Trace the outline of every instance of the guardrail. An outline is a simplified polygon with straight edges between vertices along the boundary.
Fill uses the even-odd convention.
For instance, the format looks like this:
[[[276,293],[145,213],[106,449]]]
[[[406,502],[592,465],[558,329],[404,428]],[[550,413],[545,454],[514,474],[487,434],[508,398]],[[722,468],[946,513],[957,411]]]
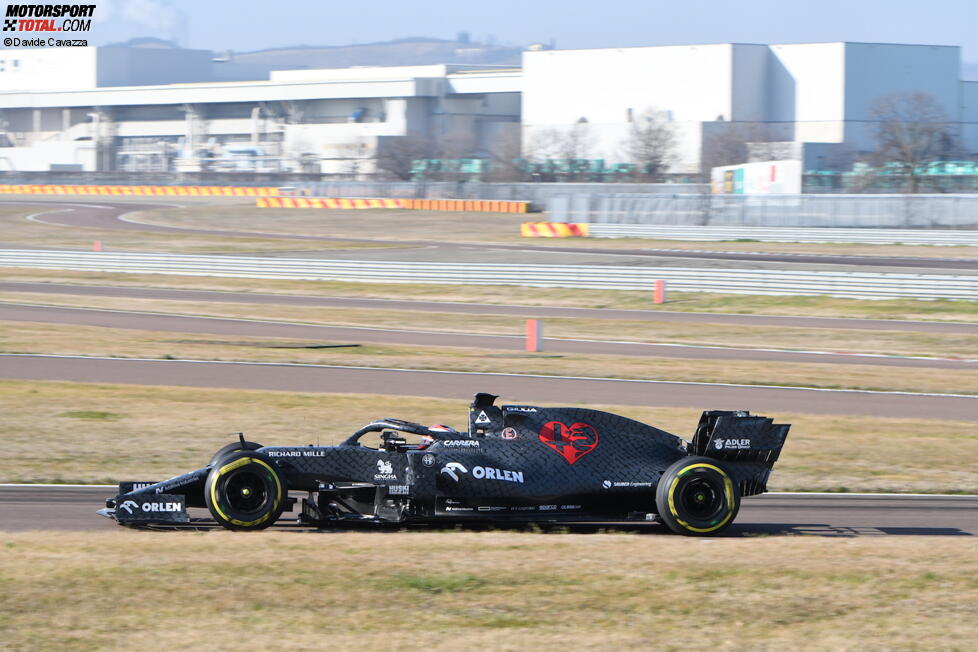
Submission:
[[[224,277],[400,283],[503,285],[652,291],[656,280],[667,280],[671,291],[767,295],[827,295],[850,298],[871,299],[905,298],[978,300],[978,276],[804,271],[715,269],[648,267],[537,265],[424,262],[359,261],[138,253],[80,252],[43,250],[0,250],[0,267]]]
[[[788,228],[737,226],[733,227],[707,226],[612,224],[595,224],[585,224],[589,237],[612,238],[630,237],[698,241],[755,240],[769,242],[854,243],[954,246],[966,245],[978,247],[978,230],[970,231],[966,230],[839,228]]]

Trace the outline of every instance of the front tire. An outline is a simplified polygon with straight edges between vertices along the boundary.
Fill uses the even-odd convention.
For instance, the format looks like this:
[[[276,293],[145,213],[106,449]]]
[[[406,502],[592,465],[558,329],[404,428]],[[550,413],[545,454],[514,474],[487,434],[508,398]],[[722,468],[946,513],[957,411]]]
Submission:
[[[739,491],[730,474],[714,459],[703,457],[688,457],[679,460],[666,469],[659,481],[656,492],[656,504],[660,518],[673,532],[688,536],[708,536],[717,534],[730,525],[736,517],[740,503]]]
[[[263,447],[262,445],[254,442],[246,441],[236,441],[222,447],[213,455],[208,464],[210,466],[214,465],[228,454],[240,451],[250,451],[259,449]]]
[[[233,530],[259,530],[269,527],[280,517],[285,505],[287,490],[283,476],[271,459],[259,452],[241,451],[229,454],[210,470],[205,485],[205,502],[213,518],[223,527]]]

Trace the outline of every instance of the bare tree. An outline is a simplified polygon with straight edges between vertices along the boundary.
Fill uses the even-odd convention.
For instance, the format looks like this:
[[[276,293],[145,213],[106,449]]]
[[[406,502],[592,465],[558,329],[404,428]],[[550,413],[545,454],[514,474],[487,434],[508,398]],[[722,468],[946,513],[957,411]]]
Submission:
[[[528,148],[528,157],[535,160],[550,159],[580,159],[589,158],[593,150],[594,140],[587,123],[579,122],[568,128],[549,128],[537,130],[530,141]]]
[[[501,134],[489,147],[488,156],[491,166],[487,180],[498,182],[515,182],[523,180],[524,169],[520,163],[522,154],[519,129],[512,129]]]
[[[430,139],[418,134],[409,134],[402,137],[389,137],[380,139],[377,147],[375,161],[376,168],[383,176],[404,181],[411,180],[414,161],[420,159],[437,158],[437,148],[435,143]]]
[[[480,158],[477,144],[472,134],[464,131],[457,131],[439,138],[430,138],[414,133],[401,137],[382,137],[378,145],[375,160],[376,169],[384,176],[400,180],[412,180],[420,170],[426,180],[439,181],[463,181],[471,177],[471,172],[461,170],[459,166],[462,159]],[[440,165],[419,168],[415,162],[433,159],[439,159]]]
[[[586,122],[580,121],[568,128],[550,128],[537,130],[529,141],[525,154],[526,158],[534,163],[541,164],[545,171],[539,172],[539,177],[533,180],[548,181],[571,181],[587,175],[587,171],[573,167],[562,167],[570,161],[590,159],[593,153],[595,139]],[[562,162],[558,167],[551,168],[546,165],[550,160],[558,160]]]
[[[953,157],[958,151],[957,139],[947,114],[933,95],[922,92],[888,94],[877,98],[870,107],[869,113],[875,124],[876,151],[869,160],[878,169],[885,165],[890,172],[895,172],[905,181],[909,193],[919,193],[923,182],[922,173],[927,164],[937,160],[946,160]]]
[[[759,125],[751,123],[716,123],[710,132],[704,135],[701,153],[701,172],[705,179],[709,180],[712,168],[745,163],[749,161],[749,152],[748,143],[768,141],[768,136]]]
[[[662,114],[652,109],[648,109],[631,123],[628,137],[621,143],[626,154],[638,166],[637,177],[649,181],[660,181],[674,158],[676,142],[676,138],[670,123],[662,118]]]

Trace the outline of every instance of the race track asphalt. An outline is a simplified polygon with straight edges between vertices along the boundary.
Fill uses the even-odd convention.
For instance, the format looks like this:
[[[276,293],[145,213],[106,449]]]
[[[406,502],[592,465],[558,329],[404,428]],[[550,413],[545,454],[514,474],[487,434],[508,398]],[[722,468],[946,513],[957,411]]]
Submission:
[[[509,315],[530,318],[581,318],[732,325],[912,332],[978,334],[978,323],[796,316],[708,313],[649,310],[510,305],[486,303],[448,302],[281,294],[89,285],[12,281],[0,281],[0,292],[30,293],[232,303],[396,310],[482,315]]]
[[[327,340],[335,344],[390,344],[435,347],[471,347],[517,352],[523,349],[524,337],[513,335],[496,335],[321,325],[269,321],[172,315],[157,313],[8,303],[0,301],[0,321],[65,324],[121,329],[254,337],[304,338],[311,347]],[[544,345],[546,352],[590,355],[594,354],[727,361],[747,361],[846,364],[959,370],[978,369],[978,359],[965,360],[762,349],[555,338],[547,338]]]
[[[787,534],[843,537],[920,535],[927,536],[978,536],[978,496],[968,496],[805,494],[767,494],[745,499],[736,521],[726,532],[726,536],[746,536]],[[0,531],[58,530],[81,531],[122,531],[113,521],[94,514],[115,491],[110,487],[0,485]],[[655,533],[666,533],[664,526],[648,528]],[[206,516],[206,510],[193,510],[195,516]]]
[[[164,233],[206,235],[232,237],[258,237],[288,240],[361,243],[365,242],[407,246],[434,247],[430,257],[442,259],[441,251],[478,248],[489,251],[515,251],[627,257],[779,263],[793,264],[861,266],[927,270],[959,270],[974,274],[978,268],[975,260],[948,258],[765,253],[642,248],[605,250],[586,247],[558,246],[529,244],[455,243],[412,240],[395,240],[318,236],[230,230],[196,229],[145,224],[121,219],[130,213],[173,205],[173,199],[157,202],[123,202],[94,198],[89,202],[80,197],[69,200],[0,200],[0,204],[20,204],[50,207],[50,211],[40,211],[32,216],[33,220],[42,223],[76,228],[83,227]]]
[[[62,381],[311,392],[371,394],[467,399],[479,391],[502,395],[503,401],[552,405],[607,404],[730,410],[749,410],[755,413],[777,415],[789,412],[978,421],[978,396],[817,389],[755,385],[740,385],[485,373],[475,373],[313,365],[2,354],[0,358],[0,378],[7,379]]]

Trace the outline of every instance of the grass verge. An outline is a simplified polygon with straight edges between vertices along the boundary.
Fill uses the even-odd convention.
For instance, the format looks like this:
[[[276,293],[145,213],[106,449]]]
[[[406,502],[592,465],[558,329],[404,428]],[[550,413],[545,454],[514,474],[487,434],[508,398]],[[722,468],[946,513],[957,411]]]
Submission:
[[[978,588],[978,561],[969,538],[879,537],[845,540],[806,537],[699,540],[624,534],[556,535],[524,533],[410,532],[393,535],[362,533],[145,533],[120,531],[109,533],[3,533],[0,561],[0,617],[5,649],[199,648],[229,650],[260,648],[363,650],[368,649],[663,649],[966,649],[973,646]]]
[[[243,431],[249,440],[269,445],[336,444],[366,422],[379,417],[396,417],[424,423],[446,423],[464,429],[468,401],[362,395],[320,394],[27,381],[0,381],[0,404],[4,405],[4,455],[0,462],[0,482],[111,483],[127,479],[163,479],[204,465],[213,452]],[[770,484],[771,490],[856,491],[912,491],[942,493],[978,493],[978,437],[972,424],[951,421],[830,416],[781,413],[767,415],[794,425]],[[593,405],[657,426],[689,438],[700,413],[694,409]],[[78,418],[78,413],[113,415],[105,418]],[[519,402],[520,396],[504,396],[500,401]]]

